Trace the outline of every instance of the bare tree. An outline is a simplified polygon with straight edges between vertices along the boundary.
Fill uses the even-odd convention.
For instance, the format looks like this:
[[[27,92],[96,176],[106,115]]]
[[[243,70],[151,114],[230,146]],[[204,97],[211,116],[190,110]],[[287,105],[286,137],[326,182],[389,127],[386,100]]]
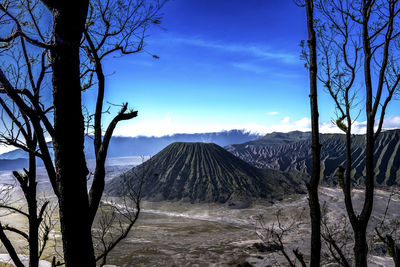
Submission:
[[[8,118],[16,127],[8,130],[11,137],[6,142],[28,152],[33,163],[36,156],[43,161],[53,190],[58,200],[65,266],[96,266],[96,261],[91,232],[91,228],[98,208],[104,187],[105,172],[104,164],[110,139],[118,122],[136,117],[138,112],[128,109],[128,103],[124,104],[103,133],[102,120],[105,85],[105,77],[102,64],[103,59],[116,52],[120,55],[144,51],[143,47],[146,29],[152,24],[160,24],[159,11],[165,1],[120,1],[114,0],[82,1],[68,1],[40,0],[34,1],[15,0],[2,2],[0,6],[0,20],[5,30],[0,38],[0,53],[22,54],[22,65],[15,67],[22,70],[22,75],[11,76],[8,68],[0,68],[0,83],[5,105],[1,105],[7,114]],[[88,171],[84,153],[84,118],[82,113],[81,98],[82,90],[92,86],[97,86],[97,98],[93,124],[96,167],[92,185],[88,195],[87,184]],[[34,170],[27,170],[29,184],[24,176],[20,175],[20,186],[37,186],[29,180]],[[32,145],[20,137],[28,126],[31,139],[35,141]],[[45,138],[51,137],[54,151],[54,163]],[[52,101],[43,102],[41,98],[46,92],[52,95]],[[8,113],[5,106],[12,107]],[[35,202],[32,197],[29,201]]]
[[[126,238],[139,216],[140,210],[140,202],[141,198],[139,193],[135,189],[131,189],[129,194],[122,197],[122,200],[117,201],[108,199],[100,203],[101,211],[98,217],[96,225],[97,232],[94,230],[93,236],[95,244],[95,249],[97,252],[96,261],[101,261],[101,266],[105,265],[109,254],[122,239]]]
[[[141,208],[140,204],[142,196],[142,188],[145,177],[149,174],[150,165],[144,165],[145,157],[142,155],[142,164],[136,167],[140,169],[140,175],[135,174],[134,179],[125,179],[121,181],[121,185],[125,190],[122,196],[116,199],[115,198],[107,197],[100,202],[101,208],[97,219],[94,223],[96,231],[93,234],[96,252],[97,252],[96,261],[101,261],[101,266],[106,264],[108,255],[119,242],[126,238],[139,217]]]
[[[255,218],[256,222],[256,232],[261,241],[267,246],[271,252],[278,252],[282,254],[289,266],[295,267],[297,263],[304,267],[306,266],[306,264],[302,253],[297,248],[290,251],[286,240],[289,236],[296,233],[299,229],[303,223],[302,221],[303,213],[300,213],[298,217],[294,219],[283,216],[282,210],[278,210],[275,214],[275,219],[274,223],[270,224],[267,223],[262,215],[259,215]],[[279,262],[275,262],[279,265]]]
[[[317,7],[321,14],[319,31],[320,37],[319,48],[323,57],[321,64],[323,71],[321,79],[335,103],[338,113],[335,124],[346,133],[346,170],[343,179],[343,191],[347,213],[354,232],[354,238],[355,242],[354,251],[356,266],[366,266],[368,250],[366,235],[366,230],[372,211],[375,182],[374,167],[374,146],[377,138],[382,130],[386,109],[393,96],[398,89],[400,78],[400,70],[396,62],[398,55],[396,46],[399,39],[400,32],[395,31],[399,22],[399,10],[398,1],[394,0],[384,1],[345,1],[322,0],[318,2]],[[361,86],[365,88],[365,112],[367,120],[366,133],[365,201],[361,212],[357,213],[354,209],[351,197],[351,170],[352,166],[351,149],[351,128],[354,118],[351,114],[351,110],[354,106],[356,93],[355,81],[360,81]],[[363,72],[357,70],[359,65],[363,65]],[[372,81],[374,77],[377,81],[375,87]]]
[[[312,170],[310,179],[308,183],[306,183],[309,197],[309,201],[311,224],[311,253],[310,266],[320,266],[321,258],[321,211],[318,194],[318,189],[321,176],[321,161],[320,163],[321,145],[319,139],[319,114],[318,107],[317,84],[318,65],[317,62],[317,40],[315,31],[314,10],[314,0],[297,0],[296,3],[299,6],[305,7],[307,20],[308,40],[307,42],[308,50],[303,42],[303,50],[302,57],[306,62],[306,66],[309,71],[309,79],[310,87],[309,91],[311,119],[312,143]]]
[[[22,262],[7,235],[6,232],[14,233],[22,240],[26,242],[29,255],[29,266],[38,266],[39,260],[44,255],[45,249],[49,250],[48,241],[50,237],[50,232],[54,229],[55,225],[54,212],[56,207],[52,201],[46,198],[39,198],[35,196],[35,202],[40,209],[37,213],[31,210],[32,203],[27,202],[26,189],[18,183],[18,186],[14,185],[9,185],[2,189],[0,193],[1,202],[0,203],[0,207],[2,211],[2,216],[6,217],[11,214],[15,214],[22,217],[22,220],[28,220],[28,231],[6,223],[4,224],[0,223],[0,240],[5,246],[10,255],[11,258],[17,266],[24,266]],[[21,200],[19,196],[18,190],[23,190],[23,199]],[[17,173],[16,173],[15,175],[25,176]],[[24,202],[30,204],[25,206]],[[38,216],[35,219],[34,215]]]
[[[398,202],[400,195],[400,191],[397,189],[392,189],[392,190],[389,196],[385,210],[384,215],[381,219],[381,222],[375,228],[377,242],[382,242],[386,247],[388,251],[388,254],[392,257],[396,267],[400,267],[400,221],[396,218],[388,218],[388,213],[391,202],[395,197]]]
[[[43,156],[37,151],[38,139],[44,136],[37,135],[29,118],[24,112],[17,109],[14,104],[7,103],[0,97],[0,104],[4,113],[1,119],[4,131],[0,135],[0,142],[5,144],[14,146],[25,150],[28,154],[28,169],[24,169],[23,174],[14,170],[13,175],[22,191],[27,208],[27,210],[23,207],[17,207],[7,202],[7,198],[2,198],[2,203],[0,207],[19,214],[28,220],[28,233],[25,233],[21,230],[8,225],[0,225],[0,230],[2,233],[0,239],[3,244],[9,243],[6,247],[11,257],[16,265],[22,266],[22,264],[4,231],[17,233],[20,237],[28,242],[29,246],[29,260],[30,266],[38,266],[39,260],[46,246],[46,242],[39,242],[48,238],[48,232],[43,232],[40,236],[40,230],[45,222],[44,217],[49,202],[45,201],[41,206],[38,206],[37,191],[36,158]],[[33,77],[33,70],[31,62],[41,56],[37,53],[30,56],[27,52],[25,42],[21,41],[22,51],[10,51],[8,46],[14,46],[12,43],[6,45],[6,49],[2,50],[3,56],[8,58],[8,62],[11,63],[7,71],[11,80],[20,88],[24,88],[30,83],[33,93],[25,89],[16,89],[17,92],[29,98],[37,103],[42,85],[44,74],[49,67],[43,64],[38,67],[40,73],[36,81]],[[6,93],[3,87],[0,92]]]
[[[349,261],[351,255],[348,249],[352,242],[351,229],[346,215],[342,214],[339,215],[335,214],[335,220],[333,221],[329,218],[327,202],[322,206],[321,236],[325,244],[326,249],[322,253],[323,257],[326,259],[327,263],[340,264],[341,266],[350,267],[351,265],[351,260]]]

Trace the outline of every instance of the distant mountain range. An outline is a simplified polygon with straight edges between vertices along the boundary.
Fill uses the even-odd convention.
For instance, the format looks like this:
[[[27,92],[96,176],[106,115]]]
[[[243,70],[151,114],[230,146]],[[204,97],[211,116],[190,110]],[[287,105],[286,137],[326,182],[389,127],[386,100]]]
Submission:
[[[275,170],[259,169],[252,166],[231,154],[218,145],[210,143],[184,143],[180,142],[171,144],[146,162],[111,180],[106,184],[105,191],[108,195],[115,196],[126,195],[133,186],[137,187],[143,178],[142,195],[145,199],[156,201],[167,200],[171,201],[206,202],[215,202],[224,203],[228,202],[230,206],[242,206],[248,204],[251,199],[260,198],[269,200],[280,199],[286,194],[304,192],[301,181],[290,173],[284,173]]]
[[[231,145],[225,147],[228,151],[256,167],[263,168],[269,168],[282,171],[294,171],[310,176],[312,166],[310,133],[292,132],[288,133],[275,133],[269,134],[259,139],[241,144]],[[387,185],[400,184],[400,129],[382,132],[377,139],[375,150],[375,162],[376,166],[375,170],[376,180],[378,184]],[[335,171],[339,165],[345,165],[345,135],[339,134],[321,134],[321,142],[322,148],[321,152],[322,174],[326,181],[335,183]],[[365,163],[364,159],[365,147],[365,135],[354,135],[352,139],[352,154],[353,158],[352,179],[357,183],[362,183],[365,172]]]
[[[257,135],[246,133],[242,131],[235,130],[217,133],[191,134],[179,134],[161,137],[114,137],[111,141],[108,158],[141,155],[154,155],[173,142],[213,142],[225,147],[226,150],[255,167],[272,169],[283,172],[297,173],[301,176],[309,176],[311,172],[311,134],[307,132],[272,133],[261,137]],[[377,141],[375,151],[375,160],[376,166],[375,171],[377,184],[386,185],[400,185],[400,129],[381,132]],[[321,142],[322,146],[321,157],[322,167],[321,171],[325,182],[336,184],[335,171],[339,165],[345,165],[345,136],[341,134],[321,134]],[[352,178],[355,183],[362,183],[364,171],[365,136],[361,135],[354,135],[352,139],[353,157],[353,163]],[[26,153],[20,150],[16,150],[11,152],[0,155],[0,170],[21,168],[27,166]],[[85,141],[88,159],[94,158],[92,139],[88,136]]]
[[[19,158],[15,159],[0,159],[0,170],[16,170],[21,169],[28,166],[28,159],[24,158]]]
[[[168,136],[156,137],[147,137],[143,136],[133,137],[113,137],[110,142],[108,153],[108,158],[115,157],[140,156],[149,156],[154,155],[171,143],[176,142],[210,142],[215,143],[221,146],[225,146],[231,144],[241,143],[250,141],[260,137],[260,135],[248,133],[241,130],[232,130],[230,131],[215,132],[209,133],[181,134],[176,134]],[[5,170],[11,168],[21,168],[26,167],[28,161],[23,161],[20,159],[27,159],[28,157],[27,153],[20,149],[1,154],[0,155],[0,170]],[[93,144],[93,140],[89,135],[85,139],[85,151],[87,160],[95,158]],[[13,163],[10,161],[19,159],[19,160]]]

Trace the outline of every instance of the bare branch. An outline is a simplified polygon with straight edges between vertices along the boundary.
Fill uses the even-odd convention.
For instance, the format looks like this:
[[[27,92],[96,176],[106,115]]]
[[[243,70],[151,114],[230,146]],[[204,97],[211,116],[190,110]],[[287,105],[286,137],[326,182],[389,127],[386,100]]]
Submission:
[[[29,214],[28,214],[25,212],[18,208],[17,208],[3,204],[0,204],[0,208],[2,208],[7,209],[20,214],[25,216],[25,217],[29,218]]]
[[[13,232],[23,237],[24,239],[28,241],[29,240],[29,236],[24,232],[16,228],[12,227],[8,225],[1,226],[3,227],[3,230]]]
[[[25,33],[22,30],[20,23],[17,18],[7,11],[3,4],[0,4],[0,10],[2,11],[14,21],[17,27],[16,31],[15,31],[6,37],[4,38],[0,38],[0,42],[8,43],[14,40],[19,37],[21,37],[33,45],[43,48],[50,49],[53,47],[52,45],[45,43],[30,37]]]
[[[378,127],[375,133],[374,138],[376,140],[382,129],[383,124],[385,115],[386,109],[393,96],[393,95],[399,84],[400,80],[400,73],[391,89],[390,87],[389,89],[389,93],[385,100],[383,105],[381,109],[381,113],[380,115]]]
[[[14,263],[17,267],[25,267],[22,263],[15,250],[15,249],[8,238],[4,233],[2,224],[0,222],[0,241],[2,242]]]

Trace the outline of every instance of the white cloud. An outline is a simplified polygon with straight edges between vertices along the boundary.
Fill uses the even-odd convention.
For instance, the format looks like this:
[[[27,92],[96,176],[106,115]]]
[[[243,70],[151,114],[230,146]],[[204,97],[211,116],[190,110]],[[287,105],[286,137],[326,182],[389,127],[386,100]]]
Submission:
[[[321,133],[339,133],[343,134],[344,132],[341,130],[335,125],[331,122],[323,122],[319,124],[319,129]]]
[[[0,154],[2,154],[16,149],[15,147],[2,144],[0,146]]]
[[[171,119],[171,116],[168,112],[165,117],[159,121],[151,122],[132,122],[121,125],[115,130],[115,135],[128,136],[136,136],[140,135],[151,136],[156,136],[171,135],[177,133],[195,133],[216,132],[235,129],[243,130],[254,133],[263,134],[274,132],[307,131],[311,131],[310,118],[305,117],[297,120],[292,121],[290,117],[286,117],[276,124],[270,125],[265,125],[252,122],[244,124],[210,124],[198,123],[194,121],[190,124],[179,123]],[[343,133],[338,127],[329,121],[327,122],[320,122],[320,133]],[[392,116],[386,118],[383,129],[391,129],[400,128],[400,116]],[[366,122],[359,122],[355,121],[352,125],[352,134],[364,134],[366,129]]]
[[[290,117],[286,116],[288,117],[284,117],[281,121],[281,124],[288,124],[290,121]]]
[[[274,116],[279,114],[279,112],[275,111],[270,111],[272,112],[267,112],[267,115],[270,116]]]
[[[382,125],[383,130],[398,129],[400,128],[400,116],[389,116],[384,119],[383,127]],[[344,133],[338,127],[331,122],[325,122],[320,124],[320,132],[323,133]],[[365,134],[366,132],[366,128],[367,122],[365,121],[360,122],[356,121],[353,121],[352,126],[352,133],[355,134]],[[376,120],[374,129],[377,130],[379,121],[377,120]]]
[[[0,154],[1,154],[12,151],[17,149],[19,149],[15,147],[10,145],[0,144]],[[47,142],[51,142],[52,140],[53,139],[49,136],[45,136],[45,141]]]
[[[167,112],[166,114],[165,121],[167,123],[171,122],[172,120],[170,113],[171,112]]]
[[[384,119],[383,128],[389,129],[393,129],[400,128],[400,116],[389,116]]]
[[[136,122],[132,121],[118,126],[115,131],[115,135],[126,136],[136,136],[140,135],[151,136],[156,136],[171,135],[177,133],[195,133],[216,132],[235,129],[243,130],[254,133],[264,134],[274,132],[286,132],[298,130],[301,131],[309,131],[310,129],[307,124],[308,119],[306,118],[291,122],[289,116],[283,120],[285,121],[272,125],[263,125],[252,122],[244,124],[212,124],[196,123],[195,121],[190,125],[177,122],[168,119],[160,119],[159,121],[149,122]],[[167,118],[170,115],[166,115]]]
[[[308,118],[305,117],[301,119],[294,122],[295,127],[300,128],[306,128],[311,129],[311,120],[312,119]]]
[[[136,136],[140,135],[149,136],[156,136],[171,135],[177,133],[194,133],[217,132],[225,130],[239,129],[254,133],[263,134],[274,132],[280,132],[301,131],[305,132],[311,130],[310,119],[305,117],[298,120],[292,121],[290,117],[284,117],[279,123],[271,125],[265,125],[252,122],[245,124],[203,124],[194,122],[190,125],[176,122],[172,119],[170,112],[166,112],[165,117],[161,117],[159,121],[136,122],[135,120],[123,123],[115,128],[115,135],[122,136]],[[383,129],[400,129],[400,116],[389,116],[384,119]],[[329,121],[329,122],[320,122],[320,133],[344,133],[335,125]],[[352,134],[365,134],[366,130],[366,121],[359,122],[355,121],[352,125]],[[16,149],[10,146],[0,145],[0,154],[10,151]],[[279,113],[274,111],[273,111],[267,114],[275,115]],[[46,137],[46,141],[51,141],[51,138]],[[378,123],[377,121],[375,128],[377,128]]]

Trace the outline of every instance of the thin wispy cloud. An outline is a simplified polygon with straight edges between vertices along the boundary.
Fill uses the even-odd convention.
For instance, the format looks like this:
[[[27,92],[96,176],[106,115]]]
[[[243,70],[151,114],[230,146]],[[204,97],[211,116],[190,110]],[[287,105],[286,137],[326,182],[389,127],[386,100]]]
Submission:
[[[253,72],[259,74],[265,73],[269,71],[268,70],[259,66],[249,63],[233,63],[232,66],[239,69],[246,71]]]
[[[167,123],[171,122],[172,120],[172,118],[170,112],[167,112],[165,118],[164,122],[165,121]]]
[[[258,74],[266,75],[275,77],[280,78],[288,78],[286,79],[298,78],[299,76],[298,74],[279,71],[275,69],[270,67],[266,67],[259,64],[257,64],[250,62],[233,62],[232,65],[233,67],[244,71],[251,72]]]
[[[245,54],[250,55],[257,58],[267,60],[276,60],[288,64],[296,64],[299,62],[299,58],[297,54],[290,53],[277,50],[261,46],[254,45],[234,44],[220,42],[201,39],[202,38],[182,38],[179,37],[168,40],[175,42],[183,44],[190,45],[207,48],[216,49],[227,52]]]
[[[267,115],[270,116],[274,116],[279,114],[279,112],[275,111],[270,111],[272,112],[267,112]]]
[[[139,60],[130,60],[129,62],[130,64],[139,66],[144,67],[150,67],[154,66],[154,59],[153,62],[148,60],[149,61]]]

